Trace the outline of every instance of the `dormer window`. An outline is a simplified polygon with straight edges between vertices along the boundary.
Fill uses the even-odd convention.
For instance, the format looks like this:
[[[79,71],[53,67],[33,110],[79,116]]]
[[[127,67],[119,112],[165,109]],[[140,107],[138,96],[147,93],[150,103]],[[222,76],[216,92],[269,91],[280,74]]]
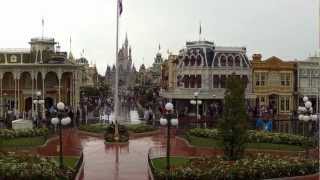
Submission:
[[[15,55],[11,55],[10,58],[10,62],[12,63],[16,63],[17,61],[17,56]]]

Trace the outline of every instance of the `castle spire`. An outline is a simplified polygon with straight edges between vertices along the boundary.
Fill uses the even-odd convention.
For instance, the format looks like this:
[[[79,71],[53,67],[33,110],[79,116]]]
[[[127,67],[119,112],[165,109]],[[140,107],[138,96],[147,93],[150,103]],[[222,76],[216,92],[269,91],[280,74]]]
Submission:
[[[125,47],[128,47],[128,36],[126,31],[125,43]]]

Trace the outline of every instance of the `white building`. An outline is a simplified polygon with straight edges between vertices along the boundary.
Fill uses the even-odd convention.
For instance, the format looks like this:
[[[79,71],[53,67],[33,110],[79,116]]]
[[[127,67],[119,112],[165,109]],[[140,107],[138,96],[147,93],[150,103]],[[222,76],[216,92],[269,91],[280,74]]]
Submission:
[[[319,109],[320,87],[320,57],[316,56],[312,57],[309,57],[307,60],[298,62],[297,65],[298,91],[299,98],[298,103],[299,104],[303,103],[302,98],[305,96],[309,97],[309,98],[312,103],[314,108],[316,108],[315,111],[316,112],[320,113]]]
[[[199,92],[198,99],[202,100],[199,113],[207,116],[214,104],[220,104],[220,108],[224,97],[226,81],[227,77],[234,73],[244,80],[247,84],[246,93],[246,99],[253,98],[251,84],[251,65],[246,53],[246,47],[224,47],[216,46],[213,42],[205,41],[195,41],[193,42],[187,42],[185,48],[181,50],[177,58],[175,72],[176,83],[166,90],[161,91],[162,96],[168,99],[172,99],[178,112],[184,111],[184,113],[191,114],[195,112],[195,107],[190,104],[190,100],[195,98],[194,93]]]

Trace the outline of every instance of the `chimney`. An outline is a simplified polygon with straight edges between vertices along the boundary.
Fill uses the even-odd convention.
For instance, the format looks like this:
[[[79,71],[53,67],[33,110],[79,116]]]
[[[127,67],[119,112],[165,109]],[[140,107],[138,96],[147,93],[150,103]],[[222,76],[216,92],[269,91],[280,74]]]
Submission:
[[[253,54],[252,57],[253,61],[261,61],[262,59],[262,55],[260,54]]]

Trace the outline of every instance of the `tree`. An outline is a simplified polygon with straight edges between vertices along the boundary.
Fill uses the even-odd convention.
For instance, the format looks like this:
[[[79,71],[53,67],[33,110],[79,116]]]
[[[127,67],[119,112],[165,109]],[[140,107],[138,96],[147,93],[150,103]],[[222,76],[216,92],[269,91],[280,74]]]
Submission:
[[[225,158],[229,160],[236,160],[242,157],[244,153],[245,147],[247,140],[247,119],[248,117],[246,112],[245,103],[245,89],[244,82],[240,78],[240,77],[233,74],[227,79],[225,95],[224,102],[224,107],[222,119],[219,125],[219,132],[223,143],[223,147]]]

